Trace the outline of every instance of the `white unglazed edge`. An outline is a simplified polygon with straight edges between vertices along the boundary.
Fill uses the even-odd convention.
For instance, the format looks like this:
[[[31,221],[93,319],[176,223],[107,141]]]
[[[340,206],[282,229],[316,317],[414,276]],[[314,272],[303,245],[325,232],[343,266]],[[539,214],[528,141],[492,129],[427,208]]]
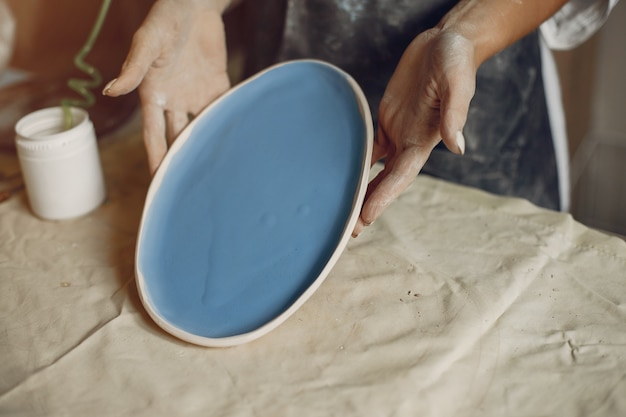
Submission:
[[[140,299],[144,307],[154,322],[165,331],[178,338],[197,345],[208,347],[226,347],[244,344],[259,338],[277,327],[293,314],[311,297],[324,281],[340,257],[348,243],[357,221],[363,204],[367,187],[371,162],[373,143],[373,125],[369,105],[364,93],[358,84],[349,74],[337,67],[324,61],[309,59],[281,62],[262,71],[234,87],[206,107],[179,135],[169,150],[154,176],[149,187],[144,206],[140,223],[135,254],[135,266],[136,282]],[[351,214],[344,228],[341,238],[332,255],[316,279],[297,299],[292,305],[275,318],[255,330],[237,335],[220,338],[214,338],[197,335],[178,328],[160,316],[150,301],[146,288],[144,277],[139,268],[139,256],[143,232],[143,226],[148,210],[151,206],[156,192],[161,183],[173,156],[177,153],[187,140],[199,120],[223,100],[236,91],[264,74],[276,68],[298,62],[313,62],[330,68],[345,77],[355,94],[366,129],[366,136],[365,153],[362,163],[358,190],[353,200]]]

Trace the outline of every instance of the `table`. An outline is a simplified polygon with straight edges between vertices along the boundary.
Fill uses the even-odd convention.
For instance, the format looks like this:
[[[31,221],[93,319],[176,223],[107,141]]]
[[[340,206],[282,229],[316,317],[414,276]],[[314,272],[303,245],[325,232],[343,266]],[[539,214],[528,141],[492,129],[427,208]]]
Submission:
[[[501,197],[422,176],[359,238],[352,240],[325,282],[306,304],[278,328],[255,342],[231,348],[205,348],[187,344],[165,333],[150,320],[139,300],[134,280],[134,251],[143,202],[150,182],[137,119],[99,142],[108,190],[108,200],[93,213],[78,219],[54,222],[39,220],[30,213],[25,193],[21,190],[0,205],[0,415],[7,416],[334,416],[589,416],[626,415],[626,242],[587,228],[566,214],[543,210],[519,199]],[[4,174],[18,170],[16,158],[4,154],[0,160]]]

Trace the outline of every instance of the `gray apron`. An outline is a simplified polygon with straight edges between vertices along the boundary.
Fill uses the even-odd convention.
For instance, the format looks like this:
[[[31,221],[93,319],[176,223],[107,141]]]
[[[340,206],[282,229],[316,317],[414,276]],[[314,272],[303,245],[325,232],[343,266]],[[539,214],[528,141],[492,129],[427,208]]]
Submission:
[[[525,198],[538,205],[552,209],[560,209],[557,169],[543,84],[538,32],[534,32],[485,62],[478,70],[476,92],[471,104],[465,129],[466,151],[464,156],[453,155],[441,143],[436,147],[423,169],[423,173],[498,194]],[[366,93],[375,121],[379,103],[388,81],[405,49],[417,34],[436,25],[456,1],[442,0],[257,0],[246,2],[249,32],[246,71],[249,75],[276,62],[300,58],[314,58],[333,63],[353,76]]]

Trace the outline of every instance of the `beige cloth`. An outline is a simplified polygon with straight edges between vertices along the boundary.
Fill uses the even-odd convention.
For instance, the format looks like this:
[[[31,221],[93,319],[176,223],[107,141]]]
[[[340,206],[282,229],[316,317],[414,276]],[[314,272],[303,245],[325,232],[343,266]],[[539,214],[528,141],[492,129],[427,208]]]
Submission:
[[[105,204],[87,217],[63,222],[40,221],[31,214],[23,191],[0,205],[0,416],[577,416],[626,416],[626,245],[622,240],[587,229],[567,215],[543,210],[517,199],[503,198],[421,176],[379,220],[350,244],[324,284],[300,310],[277,329],[251,344],[225,349],[195,347],[169,336],[150,320],[139,301],[134,281],[134,251],[137,229],[149,179],[138,129],[130,128],[100,142],[109,196]],[[16,162],[3,157],[3,168],[10,169]]]

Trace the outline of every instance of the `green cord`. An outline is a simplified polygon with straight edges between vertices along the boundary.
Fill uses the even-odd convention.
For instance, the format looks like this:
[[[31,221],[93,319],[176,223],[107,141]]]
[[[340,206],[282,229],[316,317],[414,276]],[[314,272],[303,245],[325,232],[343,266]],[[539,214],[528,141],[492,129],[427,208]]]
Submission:
[[[74,59],[75,66],[91,77],[91,80],[73,79],[68,80],[68,86],[82,96],[83,100],[73,99],[62,99],[61,104],[63,109],[65,130],[72,127],[72,118],[71,107],[79,106],[86,108],[90,107],[95,103],[95,98],[90,89],[97,87],[102,81],[102,77],[99,71],[94,67],[84,61],[85,56],[90,52],[98,36],[110,6],[111,0],[103,0],[97,19],[85,44]]]

